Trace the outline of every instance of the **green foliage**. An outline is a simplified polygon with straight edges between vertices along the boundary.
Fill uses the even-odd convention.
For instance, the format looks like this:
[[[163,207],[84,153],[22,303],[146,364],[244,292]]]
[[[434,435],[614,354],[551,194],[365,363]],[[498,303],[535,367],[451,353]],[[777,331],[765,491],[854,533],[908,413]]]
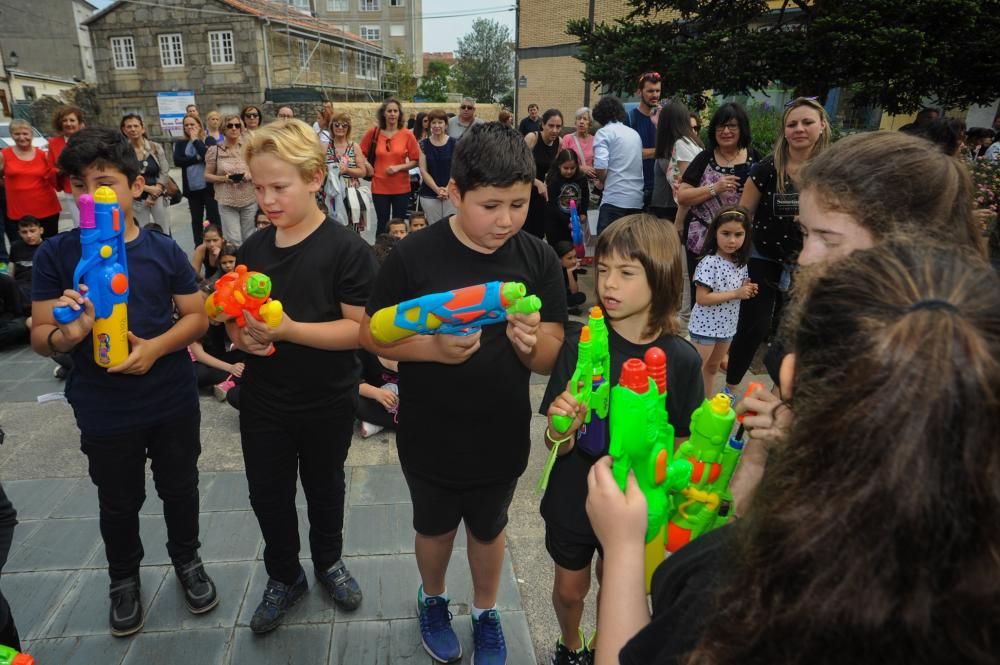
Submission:
[[[391,58],[385,61],[385,75],[384,79],[386,87],[396,91],[396,96],[402,100],[412,100],[417,91],[414,60],[401,50],[397,49]]]
[[[97,125],[101,111],[101,107],[98,101],[96,86],[90,83],[80,83],[69,89],[61,91],[59,97],[46,95],[33,102],[30,108],[32,125],[46,135],[50,135],[53,130],[51,124],[56,111],[64,105],[76,106],[81,109],[87,122]]]
[[[772,153],[779,134],[782,130],[782,109],[777,109],[768,103],[752,102],[746,105],[747,114],[750,121],[752,140],[752,146],[758,150],[761,155],[768,155]]]
[[[568,22],[567,32],[581,40],[580,60],[586,65],[586,80],[599,83],[617,95],[634,91],[638,74],[651,69],[664,73],[664,95],[689,95],[699,108],[707,103],[706,86],[723,95],[742,95],[766,89],[775,80],[796,94],[824,96],[833,87],[852,87],[852,103],[858,106],[876,105],[891,113],[915,111],[929,98],[948,108],[988,103],[1000,96],[1000,49],[996,49],[996,35],[1000,34],[1000,0],[786,0],[773,12],[764,0],[628,0],[633,14],[612,24],[591,25],[584,18]],[[656,11],[680,15],[676,20],[656,20]]]
[[[452,75],[458,91],[462,94],[487,103],[495,102],[513,88],[513,56],[512,39],[508,28],[496,21],[485,19],[477,19],[473,22],[471,31],[460,39],[455,53],[456,61],[452,69]]]
[[[431,102],[443,103],[447,101],[447,95],[449,88],[450,67],[446,62],[440,61],[431,61],[428,64],[423,77],[417,90],[417,95]]]

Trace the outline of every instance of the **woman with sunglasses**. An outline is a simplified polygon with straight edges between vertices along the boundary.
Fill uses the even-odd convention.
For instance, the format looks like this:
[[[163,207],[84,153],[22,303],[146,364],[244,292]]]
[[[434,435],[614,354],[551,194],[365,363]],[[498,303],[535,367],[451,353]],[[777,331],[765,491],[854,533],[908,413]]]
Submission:
[[[245,132],[251,132],[259,127],[263,116],[260,108],[254,105],[246,105],[241,111],[240,116],[245,128]]]
[[[385,233],[389,218],[406,218],[411,194],[409,170],[417,166],[420,153],[420,149],[412,132],[405,128],[402,108],[399,100],[390,97],[383,102],[376,112],[378,124],[367,131],[360,142],[370,165],[369,171],[372,175],[372,195],[377,217],[377,234]]]
[[[224,117],[224,138],[222,142],[209,148],[205,158],[205,179],[214,185],[215,197],[219,210],[223,231],[223,236],[228,241],[239,244],[255,231],[255,215],[257,204],[251,175],[243,156],[243,126],[240,115],[230,114]]]
[[[676,196],[678,207],[688,207],[688,213],[684,221],[682,236],[685,241],[689,277],[693,277],[711,222],[723,206],[737,205],[752,166],[761,160],[761,155],[751,146],[752,138],[749,119],[743,107],[734,101],[719,106],[709,123],[706,149],[691,160],[682,177]],[[695,302],[693,280],[689,288],[691,303]]]
[[[738,329],[729,350],[726,383],[731,391],[741,382],[757,350],[772,330],[772,321],[780,291],[788,288],[791,267],[802,247],[802,235],[797,221],[799,196],[796,184],[799,171],[806,162],[820,153],[830,144],[831,131],[825,108],[814,98],[799,97],[787,103],[783,115],[782,128],[772,154],[753,167],[739,202],[752,213],[752,253],[748,264],[750,281],[758,285],[758,296],[741,303]],[[776,378],[781,351],[775,346],[765,362]]]

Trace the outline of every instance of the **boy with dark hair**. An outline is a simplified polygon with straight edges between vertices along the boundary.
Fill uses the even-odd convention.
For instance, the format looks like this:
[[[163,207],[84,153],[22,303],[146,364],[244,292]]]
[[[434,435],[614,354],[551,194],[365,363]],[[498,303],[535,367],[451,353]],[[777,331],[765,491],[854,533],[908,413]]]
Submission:
[[[197,459],[200,453],[200,411],[193,365],[184,349],[205,333],[208,323],[194,273],[183,251],[168,236],[140,229],[132,216],[133,199],[140,196],[144,182],[133,150],[120,131],[89,127],[74,134],[59,157],[59,167],[69,178],[75,200],[106,185],[114,191],[122,211],[129,275],[128,313],[130,353],[123,363],[107,370],[94,363],[91,336],[95,315],[93,303],[80,294],[86,290],[73,283],[73,272],[82,254],[79,228],[49,239],[37,251],[33,265],[32,348],[42,356],[70,352],[75,366],[65,390],[81,432],[81,450],[87,455],[90,475],[99,493],[100,527],[109,567],[111,635],[120,637],[138,632],[144,624],[139,572],[143,551],[139,530],[139,511],[145,499],[145,460],[149,458],[158,495],[162,498],[168,539],[167,546],[189,610],[198,615],[218,605],[215,585],[206,573],[199,557],[199,503]],[[63,305],[83,313],[72,323],[56,324],[52,309]],[[175,307],[180,318],[172,320]]]
[[[467,553],[473,584],[472,620],[476,665],[504,664],[507,650],[495,604],[504,552],[507,511],[519,476],[526,468],[530,443],[530,409],[528,382],[531,372],[549,373],[562,343],[566,309],[565,291],[556,255],[544,242],[520,230],[525,221],[535,170],[532,154],[517,130],[497,123],[472,126],[455,150],[448,192],[457,214],[398,244],[386,260],[378,276],[361,325],[361,345],[381,357],[399,361],[400,389],[408,397],[399,404],[397,442],[400,460],[413,503],[416,559],[422,582],[417,598],[422,641],[426,650],[440,663],[459,660],[462,650],[450,623],[445,577],[458,525],[464,520],[468,537]],[[512,316],[505,326],[490,325],[468,336],[445,335],[413,336],[391,346],[382,346],[370,336],[370,317],[379,309],[419,296],[493,280],[524,282],[529,292],[538,295],[544,304],[540,313]],[[449,427],[439,427],[446,417]]]
[[[35,253],[43,241],[43,227],[37,218],[30,216],[26,216],[18,220],[18,233],[21,238],[13,243],[10,252],[10,261],[13,267],[13,276],[24,297],[25,303],[30,303],[31,296],[32,268]]]
[[[403,218],[394,218],[389,220],[387,227],[387,233],[398,241],[407,236],[409,231],[407,223]]]

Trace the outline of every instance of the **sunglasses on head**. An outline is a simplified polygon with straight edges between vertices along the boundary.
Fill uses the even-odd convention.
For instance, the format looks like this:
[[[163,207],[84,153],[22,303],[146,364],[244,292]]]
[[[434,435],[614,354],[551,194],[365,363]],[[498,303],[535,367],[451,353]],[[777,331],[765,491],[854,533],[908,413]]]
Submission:
[[[242,125],[238,123],[230,123],[225,125],[226,129],[241,129]]]
[[[791,100],[785,103],[784,108],[789,108],[798,103],[803,101],[807,101],[816,102],[819,98],[816,96],[812,96],[808,97],[799,97]]]
[[[468,105],[461,105],[460,108],[462,110],[474,110],[475,108],[474,106]]]
[[[658,72],[646,72],[639,77],[639,83],[650,82],[660,82],[662,77]]]

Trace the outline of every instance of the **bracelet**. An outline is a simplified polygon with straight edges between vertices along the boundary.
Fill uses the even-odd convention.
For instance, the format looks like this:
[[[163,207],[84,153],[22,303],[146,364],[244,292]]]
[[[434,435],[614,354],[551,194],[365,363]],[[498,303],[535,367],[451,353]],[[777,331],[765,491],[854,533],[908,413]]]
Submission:
[[[547,425],[545,431],[545,436],[553,445],[557,447],[569,441],[573,438],[574,434],[571,434],[562,439],[556,440],[551,434],[550,430]]]
[[[63,353],[56,348],[53,343],[53,338],[54,334],[60,330],[58,327],[54,327],[52,331],[48,334],[47,339],[47,345],[52,354]]]
[[[710,183],[708,186],[709,193],[713,196],[716,196],[716,192],[715,183]]]

